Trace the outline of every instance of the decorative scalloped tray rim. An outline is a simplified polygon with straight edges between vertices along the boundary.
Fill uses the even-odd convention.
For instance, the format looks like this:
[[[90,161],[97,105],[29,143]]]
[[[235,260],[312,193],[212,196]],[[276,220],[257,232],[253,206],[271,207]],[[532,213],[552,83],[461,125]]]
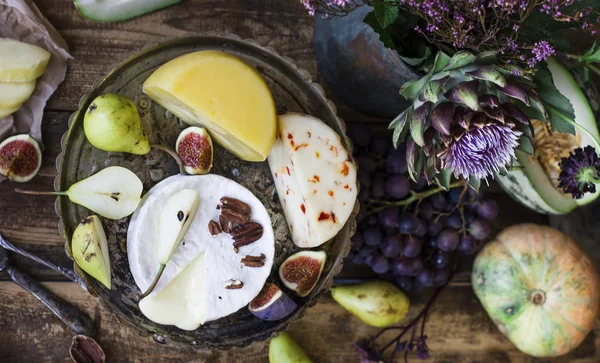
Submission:
[[[337,115],[337,109],[334,103],[326,97],[325,92],[321,85],[313,81],[311,74],[306,70],[297,66],[294,60],[286,56],[281,56],[273,47],[261,45],[258,41],[249,38],[243,39],[237,35],[229,33],[209,32],[198,35],[193,35],[181,37],[167,37],[162,40],[149,43],[140,50],[135,52],[129,57],[113,66],[103,78],[94,82],[90,91],[84,94],[79,101],[78,110],[71,115],[68,122],[68,129],[61,138],[61,151],[56,159],[57,176],[54,181],[54,189],[57,191],[61,190],[61,168],[72,128],[73,122],[88,102],[93,91],[111,75],[124,65],[133,61],[173,41],[188,38],[218,37],[234,41],[244,42],[263,50],[282,60],[296,72],[318,93],[337,120],[343,134],[342,135],[352,154],[352,143],[346,133],[346,125],[343,119]],[[333,265],[329,275],[325,277],[325,281],[320,284],[320,291],[295,312],[293,317],[273,331],[267,331],[259,337],[232,345],[228,349],[233,346],[242,347],[250,345],[254,341],[264,341],[276,333],[286,330],[290,323],[303,317],[307,308],[314,306],[319,300],[321,295],[332,287],[333,277],[339,274],[343,266],[343,259],[349,252],[351,247],[348,240],[341,253],[332,261]],[[81,279],[81,286],[105,306],[122,318],[146,337],[148,332],[130,322],[127,317],[122,315],[120,311],[113,308],[110,302],[99,298],[93,289],[86,284],[86,277],[74,262],[74,270]],[[68,257],[73,260],[69,247],[70,237],[65,235],[65,223],[60,212],[62,200],[60,196],[55,200],[55,211],[59,218],[58,228],[61,235],[65,240],[65,251]],[[357,199],[350,218],[347,223],[350,237],[356,233],[356,217],[360,207]],[[152,337],[159,343],[165,343],[156,337]],[[176,344],[183,344],[175,340],[169,341]]]

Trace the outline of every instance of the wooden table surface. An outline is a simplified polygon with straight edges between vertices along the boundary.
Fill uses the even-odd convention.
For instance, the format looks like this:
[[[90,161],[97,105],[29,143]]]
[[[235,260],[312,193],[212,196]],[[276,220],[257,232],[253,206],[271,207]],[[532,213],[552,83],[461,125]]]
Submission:
[[[92,84],[117,63],[146,45],[164,38],[218,31],[236,33],[243,37],[251,37],[293,59],[315,76],[317,72],[312,43],[313,20],[296,0],[187,0],[182,4],[131,21],[114,24],[93,23],[79,16],[71,0],[36,0],[36,4],[66,40],[74,58],[70,63],[66,79],[48,103],[43,122],[43,134],[45,146],[43,165],[38,176],[26,187],[37,190],[51,190],[56,173],[55,160],[60,148],[60,138],[67,129],[68,118],[77,107],[81,95],[90,90]],[[244,349],[234,349],[224,352],[201,352],[189,347],[159,345],[117,317],[79,287],[53,272],[12,254],[13,262],[43,282],[46,287],[88,312],[96,321],[99,331],[97,339],[106,353],[108,362],[267,362],[268,343],[256,343]],[[458,275],[441,296],[431,313],[428,324],[429,344],[432,356],[431,362],[525,362],[538,361],[519,352],[494,326],[472,292],[467,272]],[[7,275],[0,273],[0,362],[69,362],[68,351],[73,334],[37,300],[7,279]],[[34,198],[13,193],[14,183],[0,183],[0,231],[8,240],[51,261],[67,266],[71,264],[64,253],[63,240],[57,231],[58,219],[54,211],[54,198]],[[351,343],[378,331],[362,324],[326,295],[319,304],[309,310],[303,319],[290,325],[289,332],[316,362],[358,362]],[[557,362],[600,362],[600,324],[576,350],[567,356],[553,360]],[[497,195],[503,206],[503,225],[525,221],[548,223],[548,218],[536,215],[523,209],[503,195]],[[368,119],[340,106],[340,115],[349,122],[363,122]],[[415,315],[422,305],[416,303],[409,312],[409,317]],[[343,274],[354,275],[357,271],[349,267]],[[556,222],[569,227],[564,218]]]

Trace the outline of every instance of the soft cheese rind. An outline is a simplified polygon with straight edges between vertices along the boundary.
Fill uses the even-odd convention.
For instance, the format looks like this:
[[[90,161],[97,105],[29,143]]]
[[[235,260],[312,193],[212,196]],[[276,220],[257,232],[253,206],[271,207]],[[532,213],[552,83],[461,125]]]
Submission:
[[[229,179],[211,174],[195,176],[178,175],[167,178],[152,188],[144,197],[137,211],[133,214],[129,227],[127,239],[128,258],[131,271],[135,281],[142,292],[149,287],[159,268],[159,263],[156,258],[156,249],[158,238],[158,221],[162,205],[169,196],[176,192],[186,189],[194,189],[200,193],[200,201],[197,213],[184,239],[169,262],[155,290],[150,296],[158,295],[185,267],[202,253],[205,253],[205,281],[206,321],[212,321],[233,313],[246,306],[260,291],[270,273],[274,257],[274,236],[269,215],[263,205],[249,190]],[[218,220],[219,211],[216,207],[223,196],[236,198],[250,205],[252,209],[251,219],[264,227],[263,237],[254,243],[240,248],[239,253],[235,253],[232,246],[233,240],[226,233],[212,238],[208,228],[209,220]],[[260,268],[245,267],[239,260],[246,255],[260,255],[265,254],[265,265]],[[244,284],[242,289],[232,290],[224,288],[229,279],[241,280]]]
[[[279,117],[278,134],[273,148],[268,158],[269,164],[294,243],[300,247],[313,247],[321,245],[335,236],[344,225],[352,213],[357,196],[356,175],[356,167],[351,155],[347,152],[339,135],[322,121],[311,116],[293,113],[289,113]]]

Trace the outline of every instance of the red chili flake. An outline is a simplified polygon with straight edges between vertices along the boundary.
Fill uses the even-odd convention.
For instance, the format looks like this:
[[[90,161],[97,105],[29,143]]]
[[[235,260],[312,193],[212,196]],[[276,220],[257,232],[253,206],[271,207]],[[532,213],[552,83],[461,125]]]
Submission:
[[[306,209],[304,204],[302,204],[301,203],[300,208],[305,215],[306,213]]]
[[[291,176],[291,173],[289,167],[286,166],[286,169],[289,176]]]
[[[312,135],[311,132],[307,132],[308,137],[311,138]]]
[[[327,213],[323,212],[321,212],[318,218],[319,221],[327,220],[330,219],[331,215]]]
[[[316,157],[316,158],[320,158],[320,153],[318,151],[315,153]]]
[[[292,139],[290,142],[291,147],[295,147],[295,143]]]
[[[286,195],[289,195],[289,190],[290,189],[286,190]]]
[[[345,163],[344,161],[343,167],[341,173],[345,176],[347,176],[349,173],[349,168],[346,161]]]
[[[332,221],[333,219],[333,223],[336,223],[337,221],[335,214],[332,212],[331,215]]]
[[[334,192],[331,190],[328,191],[329,196],[333,197],[334,196]]]
[[[314,188],[313,194],[317,194],[317,190],[315,189]]]
[[[337,147],[333,145],[330,147],[330,151],[334,152],[336,157],[339,155],[338,152]]]
[[[289,139],[293,139],[293,135],[290,133],[288,133],[287,138]]]
[[[349,185],[347,183],[345,186],[344,184],[344,189],[349,189]]]
[[[315,183],[320,182],[320,179],[318,175],[314,175],[312,180],[311,178],[309,181],[310,182]]]
[[[302,148],[310,146],[306,143],[302,143],[304,144],[301,144],[295,147],[295,151],[297,151]]]
[[[276,171],[275,173],[275,177],[277,178],[278,177],[278,173]]]

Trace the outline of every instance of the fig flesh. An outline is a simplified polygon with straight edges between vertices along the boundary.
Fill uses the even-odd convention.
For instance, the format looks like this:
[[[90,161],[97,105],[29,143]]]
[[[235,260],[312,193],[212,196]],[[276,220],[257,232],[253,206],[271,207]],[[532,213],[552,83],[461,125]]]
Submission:
[[[291,314],[297,307],[296,303],[291,298],[281,291],[281,289],[272,283],[266,283],[261,291],[250,303],[248,307],[250,312],[258,318],[262,320],[273,321],[279,320],[284,318]]]
[[[281,265],[279,269],[279,275],[281,280],[286,287],[296,292],[299,296],[304,297],[308,295],[313,290],[317,283],[323,269],[326,258],[326,253],[322,251],[300,251],[287,258]]]
[[[207,174],[212,167],[213,157],[213,145],[212,140],[205,128],[199,127],[189,127],[181,132],[176,143],[176,151],[184,165],[185,171],[187,174],[196,175]]]
[[[27,182],[33,178],[38,172],[41,166],[41,151],[37,142],[28,135],[24,134],[10,137],[0,144],[0,174],[6,176],[9,180],[22,183]]]

